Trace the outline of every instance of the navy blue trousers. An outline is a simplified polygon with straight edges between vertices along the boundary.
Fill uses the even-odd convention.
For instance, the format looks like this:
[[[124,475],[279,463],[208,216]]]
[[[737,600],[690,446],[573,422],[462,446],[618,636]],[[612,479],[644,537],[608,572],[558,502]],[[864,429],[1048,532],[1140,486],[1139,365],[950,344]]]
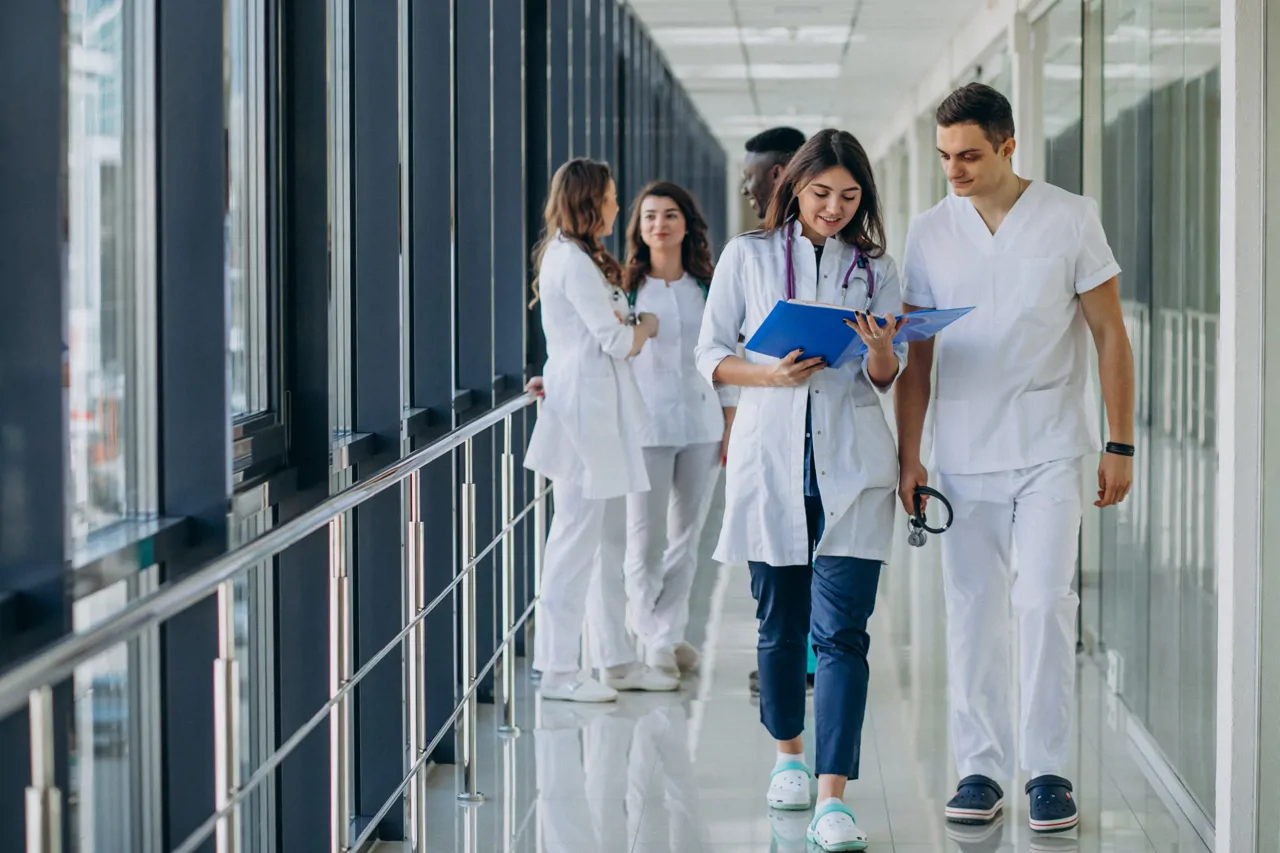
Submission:
[[[867,623],[874,609],[881,562],[857,558],[820,556],[808,566],[772,566],[754,561],[749,564],[759,626],[758,657],[761,720],[774,740],[789,740],[801,736],[805,727],[807,634],[811,639],[817,659],[814,693],[816,741],[816,774],[859,778],[861,732],[865,715],[869,679]],[[820,496],[805,497],[811,551],[822,534],[824,515]]]

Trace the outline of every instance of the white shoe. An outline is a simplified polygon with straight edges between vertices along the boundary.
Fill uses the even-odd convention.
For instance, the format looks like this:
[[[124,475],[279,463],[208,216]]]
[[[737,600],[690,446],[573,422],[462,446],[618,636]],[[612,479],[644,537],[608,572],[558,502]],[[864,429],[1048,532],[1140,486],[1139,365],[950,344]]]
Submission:
[[[814,843],[825,853],[843,853],[866,850],[868,844],[868,837],[857,825],[853,814],[842,802],[836,801],[827,803],[819,808],[807,833],[808,840]]]
[[[770,785],[767,794],[767,801],[770,808],[788,811],[805,811],[812,807],[812,788],[813,774],[809,767],[800,759],[779,764],[772,772]]]
[[[549,700],[586,703],[604,703],[617,701],[618,695],[617,691],[588,677],[576,676],[566,681],[554,681],[544,678],[539,692],[544,700]]]
[[[678,661],[678,656],[672,647],[649,649],[646,654],[646,662],[649,667],[666,676],[678,679],[681,671]]]
[[[686,641],[682,641],[675,646],[674,653],[680,673],[694,673],[698,671],[701,659],[700,651]]]
[[[620,691],[669,692],[679,689],[679,679],[666,675],[643,664],[637,662],[632,664],[622,674],[612,675],[605,671],[604,682],[607,687]]]

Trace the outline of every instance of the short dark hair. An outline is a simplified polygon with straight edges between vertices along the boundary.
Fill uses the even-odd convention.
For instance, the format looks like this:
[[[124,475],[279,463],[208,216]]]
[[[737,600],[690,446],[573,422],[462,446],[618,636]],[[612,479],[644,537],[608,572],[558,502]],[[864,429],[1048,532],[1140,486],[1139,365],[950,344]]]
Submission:
[[[745,145],[746,152],[761,154],[773,154],[780,156],[780,162],[784,162],[804,145],[806,141],[805,134],[799,130],[792,127],[776,127],[761,132],[747,141]]]
[[[995,148],[1016,135],[1012,108],[1006,97],[992,87],[979,83],[970,83],[952,92],[936,110],[936,120],[939,127],[949,127],[960,124],[976,124]]]

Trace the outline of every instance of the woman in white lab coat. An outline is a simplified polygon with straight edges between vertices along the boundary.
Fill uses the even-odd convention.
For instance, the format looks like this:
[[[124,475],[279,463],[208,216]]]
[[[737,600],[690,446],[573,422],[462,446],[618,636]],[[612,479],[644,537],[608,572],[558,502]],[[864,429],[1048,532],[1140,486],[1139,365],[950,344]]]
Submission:
[[[542,674],[541,693],[547,699],[586,702],[615,701],[618,690],[675,690],[679,682],[638,662],[625,625],[623,562],[625,547],[625,495],[649,489],[638,433],[649,416],[628,363],[659,330],[654,316],[641,315],[629,325],[620,264],[603,247],[601,238],[611,233],[619,209],[614,184],[606,164],[575,158],[555,173],[545,211],[545,229],[533,256],[538,275],[535,284],[548,354],[543,376],[530,383],[531,390],[544,395],[545,402],[531,438],[524,465],[552,479],[555,510],[547,542],[536,625],[534,667]],[[600,682],[580,672],[579,656],[584,618],[589,609],[593,660],[603,674]]]
[[[880,404],[905,362],[906,348],[891,341],[901,321],[889,314],[900,305],[900,283],[894,262],[885,255],[879,200],[868,158],[856,139],[844,131],[824,130],[795,154],[777,187],[762,229],[730,241],[717,265],[697,349],[698,369],[715,383],[742,386],[727,456],[725,517],[715,559],[727,563],[748,563],[759,624],[758,653],[762,721],[779,746],[767,796],[770,807],[791,810],[809,809],[811,771],[802,756],[806,682],[806,632],[810,632],[817,659],[814,690],[818,807],[807,834],[827,851],[862,850],[868,841],[841,798],[847,779],[858,777],[861,733],[869,681],[867,623],[873,609],[881,564],[890,554],[894,522],[897,463],[894,441]],[[860,312],[851,324],[867,345],[867,353],[834,370],[797,350],[781,360],[750,352],[740,359],[736,347],[740,332],[749,340],[779,300],[791,298],[845,306]],[[883,326],[871,323],[865,312],[887,317]]]
[[[627,496],[627,552],[625,570],[629,624],[645,648],[647,664],[673,677],[696,669],[700,653],[685,640],[690,596],[697,565],[697,548],[710,505],[709,493],[718,471],[738,389],[724,385],[719,394],[697,370],[694,357],[713,268],[706,223],[692,196],[678,185],[660,180],[645,187],[635,199],[627,231],[628,255],[623,285],[632,311],[657,316],[661,330],[633,360],[635,376],[652,418],[640,430],[650,491]]]

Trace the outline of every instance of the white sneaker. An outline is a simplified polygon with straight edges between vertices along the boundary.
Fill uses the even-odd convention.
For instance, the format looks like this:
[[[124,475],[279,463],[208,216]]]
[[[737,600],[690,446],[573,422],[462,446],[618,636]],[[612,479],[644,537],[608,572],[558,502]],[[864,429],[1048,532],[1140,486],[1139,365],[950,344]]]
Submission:
[[[649,667],[664,675],[678,679],[681,671],[678,661],[678,656],[672,647],[649,649],[646,654],[646,662]]]
[[[854,815],[842,802],[834,801],[819,807],[807,833],[808,840],[814,843],[825,853],[843,853],[866,850],[868,844],[868,837],[857,825]]]
[[[679,679],[664,674],[641,663],[637,662],[632,664],[622,673],[615,675],[605,671],[604,684],[617,691],[669,692],[679,689]]]
[[[549,700],[586,703],[604,703],[617,701],[618,695],[617,691],[588,677],[576,676],[568,680],[563,681],[544,678],[539,691],[544,700]]]
[[[700,651],[686,641],[682,641],[675,646],[674,653],[680,673],[697,673],[700,663],[701,657]]]
[[[772,772],[770,785],[767,794],[767,801],[770,808],[788,811],[805,811],[812,807],[812,788],[813,774],[809,767],[800,759],[778,764]]]

